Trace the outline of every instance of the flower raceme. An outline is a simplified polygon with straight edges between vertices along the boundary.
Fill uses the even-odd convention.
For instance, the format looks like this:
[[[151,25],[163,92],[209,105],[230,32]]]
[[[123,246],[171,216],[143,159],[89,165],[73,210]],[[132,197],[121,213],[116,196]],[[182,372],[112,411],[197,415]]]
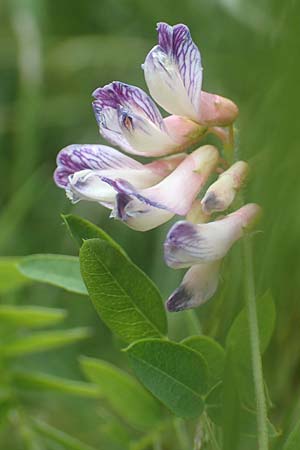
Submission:
[[[54,174],[54,179],[57,185],[66,190],[67,195],[73,203],[83,200],[98,202],[111,209],[114,205],[116,194],[115,190],[108,184],[102,181],[102,177],[121,178],[132,183],[138,188],[142,189],[154,185],[160,181],[177,167],[179,163],[185,159],[186,155],[182,154],[164,158],[144,165],[110,147],[102,145],[70,145],[60,151],[57,157],[57,168]]]
[[[243,161],[238,161],[220,175],[202,197],[202,191],[213,173],[220,170],[222,163],[218,150],[214,146],[205,145],[188,154],[182,153],[198,142],[208,133],[214,133],[224,145],[230,145],[231,134],[226,127],[231,126],[238,114],[238,108],[230,99],[202,91],[203,70],[199,49],[193,41],[189,29],[183,24],[172,26],[165,23],[158,23],[158,43],[148,54],[143,65],[145,80],[152,97],[170,115],[164,118],[153,100],[140,88],[116,81],[93,91],[93,106],[100,133],[109,142],[129,154],[160,158],[147,164],[143,164],[111,147],[95,144],[71,145],[59,151],[54,178],[56,184],[63,189],[73,203],[84,200],[100,203],[111,210],[111,217],[121,220],[134,230],[145,231],[152,229],[170,220],[175,214],[186,217],[171,227],[164,244],[165,262],[172,268],[188,268],[181,284],[168,299],[166,306],[169,311],[177,311],[201,305],[214,295],[218,286],[221,261],[231,247],[253,223],[260,213],[260,206],[249,204],[219,220],[211,221],[211,213],[227,210],[232,203],[237,192],[243,185],[248,173],[248,164]]]
[[[124,180],[118,179],[110,179],[107,177],[101,179],[113,187],[118,193],[116,200],[116,205],[112,213],[114,217],[123,221],[130,227],[136,230],[143,231],[147,231],[164,223],[170,219],[176,214],[184,216],[188,213],[196,197],[207,181],[210,175],[214,172],[219,161],[219,155],[218,151],[214,146],[206,145],[196,150],[187,156],[177,167],[173,172],[157,184],[149,188],[143,189],[139,189]]]
[[[246,229],[250,229],[259,217],[262,209],[256,204],[247,204],[224,218],[216,221],[203,224],[195,224],[185,221],[179,221],[173,225],[167,235],[164,245],[165,260],[168,266],[174,268],[180,268],[189,267],[195,264],[205,263],[222,259],[227,253],[234,243],[242,237]]]

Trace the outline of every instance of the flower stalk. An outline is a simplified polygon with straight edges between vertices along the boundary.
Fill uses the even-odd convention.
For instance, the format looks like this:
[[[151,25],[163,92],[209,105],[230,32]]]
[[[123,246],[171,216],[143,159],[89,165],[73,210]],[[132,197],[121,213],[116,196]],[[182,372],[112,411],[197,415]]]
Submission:
[[[257,315],[253,266],[253,257],[252,252],[251,237],[245,236],[243,240],[243,247],[245,270],[245,297],[249,328],[252,365],[257,411],[257,423],[258,445],[258,450],[268,450],[267,410],[266,403],[261,355],[260,352],[260,341]]]

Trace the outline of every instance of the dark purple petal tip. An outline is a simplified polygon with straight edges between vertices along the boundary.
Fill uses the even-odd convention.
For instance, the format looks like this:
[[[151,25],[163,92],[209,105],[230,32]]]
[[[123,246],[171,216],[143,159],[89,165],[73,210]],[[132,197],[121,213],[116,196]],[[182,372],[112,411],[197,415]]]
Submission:
[[[188,291],[184,285],[181,285],[173,292],[169,298],[166,303],[166,307],[169,312],[178,312],[189,308],[189,304],[191,297],[190,293]]]

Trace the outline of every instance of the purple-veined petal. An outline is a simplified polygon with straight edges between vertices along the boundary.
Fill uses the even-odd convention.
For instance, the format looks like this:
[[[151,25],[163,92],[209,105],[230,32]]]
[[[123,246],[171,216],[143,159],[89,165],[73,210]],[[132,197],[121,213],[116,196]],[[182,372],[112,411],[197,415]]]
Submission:
[[[179,287],[171,294],[166,303],[167,310],[171,312],[176,312],[192,308],[195,308],[201,305],[210,299],[215,293],[217,289],[219,281],[219,273],[221,261],[220,260],[201,264],[193,265],[186,273]]]
[[[99,170],[112,168],[117,169],[122,168],[139,169],[143,167],[142,164],[114,149],[105,145],[87,144],[73,144],[62,149],[57,156],[57,167],[54,173],[54,178],[55,182],[59,187],[64,188],[69,184],[69,176],[75,173],[86,169]]]
[[[131,228],[138,231],[147,231],[163,224],[170,220],[174,214],[164,209],[158,208],[139,201],[136,199],[131,197],[124,193],[118,193],[116,197],[116,202],[114,210],[112,212],[111,216],[124,222]]]
[[[146,83],[153,98],[167,111],[173,114],[185,116],[197,121],[200,114],[200,103],[202,80],[202,69],[200,52],[191,37],[189,29],[185,25],[179,24],[172,27],[165,23],[159,23],[157,27],[159,45],[156,46],[149,52],[143,65]]]
[[[119,147],[128,153],[134,154],[138,154],[130,145],[123,134],[119,122],[118,110],[110,107],[102,108],[101,103],[96,100],[93,103],[94,112],[99,128],[100,134],[110,143]]]
[[[255,204],[248,204],[223,219],[208,223],[195,225],[186,221],[180,221],[172,226],[167,235],[164,245],[165,260],[168,266],[175,268],[180,268],[189,267],[196,264],[219,260],[223,258],[235,242],[242,237],[245,229],[251,227],[260,214],[261,208]]]
[[[99,127],[100,133],[108,140],[130,153],[152,156],[158,156],[176,151],[177,144],[168,133],[162,117],[158,109],[150,97],[143,91],[136,87],[119,82],[114,82],[96,90],[93,94],[96,100],[93,103],[94,111]]]
[[[162,117],[158,109],[150,97],[141,89],[137,87],[123,83],[115,81],[101,88],[96,89],[93,93],[93,97],[97,100],[97,104],[101,107],[104,108],[108,107],[117,110],[121,108],[128,112],[131,112],[148,120],[158,127],[164,130],[164,126]]]
[[[109,147],[94,145],[75,145],[64,148],[58,155],[57,160],[58,167],[55,172],[54,177],[58,186],[65,189],[68,197],[74,204],[81,200],[85,200],[99,202],[112,209],[115,201],[116,191],[108,184],[102,181],[102,177],[106,176],[112,179],[121,178],[131,183],[138,189],[143,189],[153,185],[159,182],[177,167],[185,158],[186,154],[180,154],[154,161],[154,162],[144,165],[125,155]]]
[[[120,194],[117,198],[117,203],[114,212],[114,217],[121,219],[130,226],[128,219],[134,217],[135,222],[143,218],[143,231],[148,230],[164,223],[168,220],[175,214],[185,215],[189,210],[195,198],[206,182],[209,176],[215,168],[219,159],[219,155],[216,148],[208,145],[196,150],[185,158],[169,176],[165,178],[159,183],[149,188],[141,190],[122,179],[110,179],[104,176],[103,180],[112,186]],[[150,216],[158,218],[149,221]],[[122,202],[122,208],[119,207],[118,202]]]

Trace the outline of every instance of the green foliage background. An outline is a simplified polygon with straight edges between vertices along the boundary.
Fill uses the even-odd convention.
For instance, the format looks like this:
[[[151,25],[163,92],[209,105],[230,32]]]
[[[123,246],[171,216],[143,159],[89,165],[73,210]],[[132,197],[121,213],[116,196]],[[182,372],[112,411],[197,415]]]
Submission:
[[[146,234],[136,232],[108,219],[108,211],[93,204],[81,203],[72,207],[62,191],[56,188],[52,180],[56,154],[63,147],[72,143],[92,143],[103,142],[98,133],[91,106],[91,91],[115,79],[145,87],[141,65],[147,52],[156,42],[155,25],[157,21],[184,22],[190,27],[194,39],[201,49],[204,68],[204,89],[233,99],[239,106],[239,149],[241,157],[251,160],[254,171],[247,193],[247,199],[260,203],[264,209],[264,217],[255,247],[255,268],[258,293],[271,288],[277,308],[276,330],[264,360],[265,373],[273,403],[273,422],[288,431],[300,414],[300,310],[299,306],[300,274],[300,181],[299,108],[300,100],[299,77],[299,26],[300,8],[297,1],[203,0],[150,0],[59,0],[2,0],[0,10],[0,254],[14,256],[36,253],[54,253],[77,254],[77,249],[69,237],[60,215],[71,212],[87,218],[103,228],[123,246],[130,256],[158,285],[165,297],[177,286],[182,274],[167,268],[162,259],[162,242],[169,224]],[[42,285],[27,285],[20,290],[1,293],[1,303],[25,305],[29,304],[68,309],[65,327],[90,326],[93,336],[66,349],[27,357],[17,363],[22,368],[38,370],[75,379],[83,378],[76,358],[81,354],[103,358],[123,367],[125,358],[118,350],[120,345],[98,318],[87,298]],[[105,448],[105,433],[100,433],[108,413],[104,406],[96,401],[50,394],[28,393],[30,409],[48,422],[91,444]],[[197,311],[204,329],[223,343],[228,329],[242,304],[240,249],[237,245],[231,255],[230,268],[224,272],[224,287],[216,298]],[[188,313],[181,313],[170,318],[171,335],[178,340],[189,335]],[[17,450],[22,447],[17,438],[7,434],[0,434],[5,450]]]

